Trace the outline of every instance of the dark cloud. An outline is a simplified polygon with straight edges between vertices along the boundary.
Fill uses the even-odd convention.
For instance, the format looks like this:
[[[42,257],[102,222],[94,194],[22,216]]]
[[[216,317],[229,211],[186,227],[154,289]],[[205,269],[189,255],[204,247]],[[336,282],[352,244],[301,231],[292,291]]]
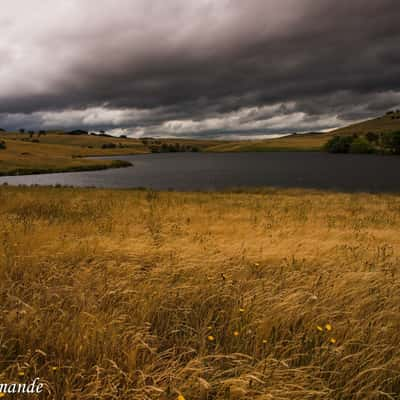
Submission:
[[[133,134],[151,134],[186,135],[206,133],[214,135],[271,133],[323,129],[375,115],[400,104],[399,51],[400,36],[398,3],[392,0],[259,0],[237,1],[185,0],[155,1],[101,0],[95,3],[85,0],[64,2],[16,0],[5,4],[5,12],[0,23],[0,125],[14,129],[22,124],[38,127],[85,126],[92,129],[108,129],[125,128]]]

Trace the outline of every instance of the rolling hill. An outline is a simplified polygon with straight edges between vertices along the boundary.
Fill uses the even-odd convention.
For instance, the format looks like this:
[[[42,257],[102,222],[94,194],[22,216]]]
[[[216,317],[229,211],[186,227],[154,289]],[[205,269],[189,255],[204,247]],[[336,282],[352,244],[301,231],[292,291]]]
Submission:
[[[216,145],[207,149],[208,151],[219,152],[272,151],[320,151],[325,143],[334,135],[350,135],[354,134],[363,135],[369,132],[380,133],[393,132],[400,131],[400,111],[388,113],[386,115],[364,121],[330,131],[326,133],[318,133],[294,134],[279,138],[270,139],[228,142]]]

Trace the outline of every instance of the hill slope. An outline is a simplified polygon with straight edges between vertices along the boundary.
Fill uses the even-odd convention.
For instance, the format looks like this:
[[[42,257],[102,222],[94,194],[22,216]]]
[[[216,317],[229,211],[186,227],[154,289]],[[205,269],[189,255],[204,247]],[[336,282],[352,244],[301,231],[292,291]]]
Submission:
[[[341,135],[360,134],[365,134],[369,132],[380,133],[388,133],[393,132],[400,131],[400,112],[396,112],[392,114],[387,114],[383,116],[368,120],[341,128],[335,130],[329,133],[332,135],[335,134]]]
[[[324,144],[334,135],[350,135],[354,134],[363,135],[369,132],[382,133],[400,131],[400,112],[395,112],[386,115],[347,126],[325,133],[294,134],[280,138],[269,139],[253,141],[240,141],[223,143],[206,149],[209,151],[218,152],[277,151],[317,151],[321,150]]]

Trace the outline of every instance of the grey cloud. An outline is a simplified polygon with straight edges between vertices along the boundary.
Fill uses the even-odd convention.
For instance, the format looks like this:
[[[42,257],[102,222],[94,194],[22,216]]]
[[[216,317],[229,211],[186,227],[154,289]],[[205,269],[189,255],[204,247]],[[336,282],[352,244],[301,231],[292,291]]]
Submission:
[[[183,134],[271,133],[329,128],[336,124],[368,117],[400,104],[399,52],[400,32],[398,25],[400,11],[395,0],[283,0],[215,1],[207,0],[187,1],[101,0],[94,3],[87,0],[62,2],[17,0],[13,2],[6,1],[4,23],[0,24],[0,55],[3,61],[0,71],[0,126],[16,127],[22,124],[35,125],[77,124],[91,128],[131,128],[132,132],[159,132],[171,135],[173,125]],[[108,110],[103,117],[90,114],[95,110]],[[276,118],[282,118],[282,123],[276,124]]]

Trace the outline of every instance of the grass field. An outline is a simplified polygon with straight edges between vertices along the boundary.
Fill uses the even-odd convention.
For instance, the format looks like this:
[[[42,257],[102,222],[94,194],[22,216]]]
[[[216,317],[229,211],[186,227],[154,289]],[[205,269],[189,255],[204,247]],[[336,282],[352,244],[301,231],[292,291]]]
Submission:
[[[217,400],[221,399],[292,400],[399,399],[400,387],[399,309],[400,299],[400,195],[349,194],[293,190],[267,190],[250,193],[187,193],[56,188],[16,188],[2,186],[0,190],[0,308],[0,382],[25,381],[38,377],[45,383],[46,399],[156,399]]]

